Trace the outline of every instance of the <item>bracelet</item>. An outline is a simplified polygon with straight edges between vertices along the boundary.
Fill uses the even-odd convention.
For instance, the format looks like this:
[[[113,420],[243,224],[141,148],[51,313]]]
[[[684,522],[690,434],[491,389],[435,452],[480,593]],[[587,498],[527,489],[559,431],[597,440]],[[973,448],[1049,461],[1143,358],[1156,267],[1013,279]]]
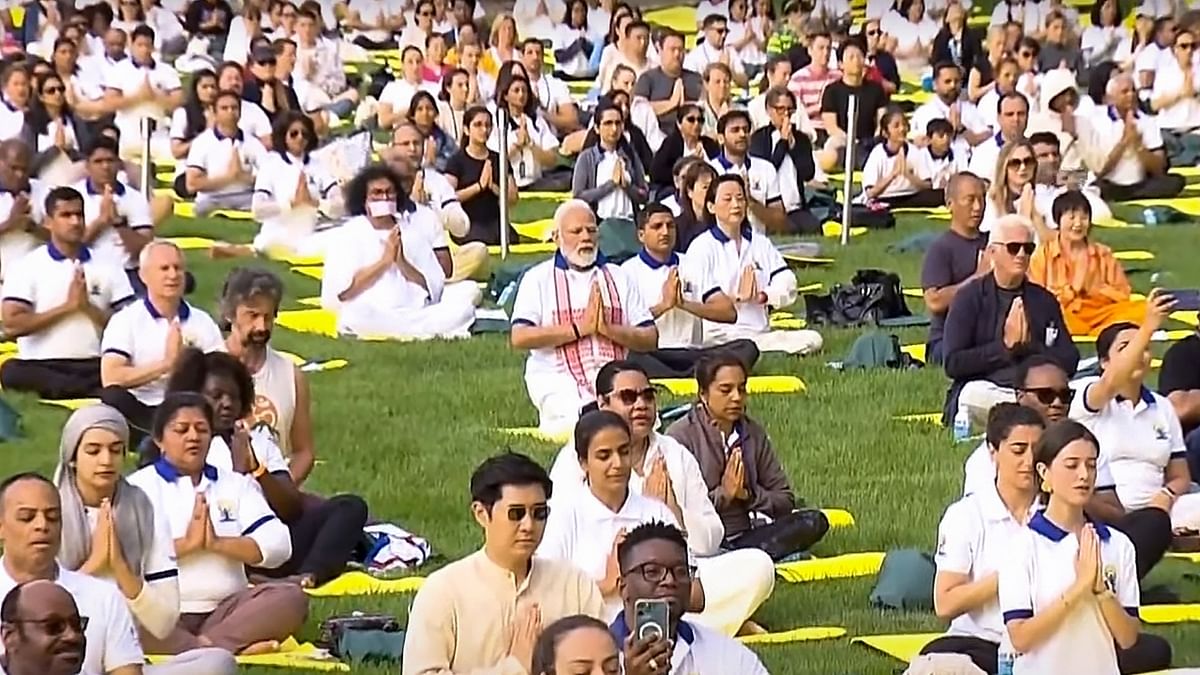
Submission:
[[[572,321],[571,324],[575,339],[578,340],[582,338],[581,333],[576,323]]]
[[[251,476],[256,479],[261,478],[266,472],[266,468],[263,464],[256,461],[256,468],[251,472]]]

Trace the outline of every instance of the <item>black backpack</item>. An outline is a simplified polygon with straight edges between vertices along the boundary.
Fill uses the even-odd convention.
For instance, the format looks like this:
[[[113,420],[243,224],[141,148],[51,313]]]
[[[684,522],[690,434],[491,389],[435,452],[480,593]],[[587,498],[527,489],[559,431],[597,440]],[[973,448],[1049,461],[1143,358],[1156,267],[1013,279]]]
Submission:
[[[877,325],[880,321],[911,316],[903,296],[900,278],[894,273],[873,269],[864,269],[856,272],[849,285],[835,285],[829,295],[805,295],[806,317],[808,325],[824,325],[850,327],[871,324]]]

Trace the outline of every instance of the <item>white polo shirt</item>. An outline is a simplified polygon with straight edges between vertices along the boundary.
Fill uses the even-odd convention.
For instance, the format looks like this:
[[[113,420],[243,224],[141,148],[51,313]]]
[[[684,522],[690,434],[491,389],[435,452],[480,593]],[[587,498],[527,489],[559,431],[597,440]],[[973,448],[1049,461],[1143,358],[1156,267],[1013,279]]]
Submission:
[[[7,99],[0,95],[0,140],[7,140],[19,137],[24,125],[25,117],[25,112],[10,104]]]
[[[677,634],[672,647],[669,675],[769,675],[767,671],[756,654],[737,640],[699,624],[680,620],[676,627]],[[610,626],[610,631],[620,644],[624,644],[630,633],[623,614],[619,614]]]
[[[280,448],[274,440],[270,431],[263,427],[255,426],[249,430],[251,448],[258,462],[267,468],[268,473],[286,472],[289,470],[289,465]],[[231,447],[222,436],[214,435],[210,444],[209,452],[206,458],[206,462],[224,471],[234,472]]]
[[[226,175],[229,171],[230,159],[236,147],[242,166],[255,174],[263,162],[267,153],[266,149],[255,135],[246,133],[240,129],[233,137],[225,137],[215,127],[206,130],[193,140],[188,153],[186,161],[187,167],[199,169],[210,177],[218,177]],[[254,183],[247,181],[230,184],[218,191],[210,193],[214,195],[244,193],[249,192]]]
[[[49,242],[22,258],[4,280],[2,293],[4,301],[16,301],[27,305],[36,313],[46,312],[62,305],[67,300],[77,264],[82,266],[87,283],[89,300],[95,308],[105,311],[114,310],[133,299],[134,295],[127,276],[122,269],[97,258],[86,247],[81,249],[78,259],[68,259]],[[77,311],[38,332],[17,338],[19,358],[26,360],[99,358],[102,332],[82,311]]]
[[[899,152],[892,152],[885,141],[876,144],[869,153],[862,172],[862,183],[863,189],[856,201],[865,204],[869,200],[867,190],[884,181],[893,171],[899,158]],[[878,198],[898,197],[915,194],[919,189],[905,176],[901,175],[892,180]],[[906,143],[905,153],[911,168],[918,177],[932,177],[932,169],[923,165],[924,156],[913,143]]]
[[[732,299],[736,298],[744,267],[754,267],[759,290],[767,295],[768,305],[734,302],[737,309],[737,325],[759,332],[767,332],[769,328],[768,306],[783,307],[795,300],[796,278],[777,249],[766,235],[754,232],[747,224],[742,227],[740,245],[727,237],[715,224],[692,241],[687,254],[690,266],[706,270],[724,293]],[[705,321],[704,331],[710,330],[710,322]]]
[[[931,147],[927,145],[916,150],[919,157],[917,164],[925,173],[919,175],[920,177],[931,181],[932,189],[944,189],[953,175],[967,170],[968,160],[970,153],[966,142],[952,142],[952,147],[948,149],[945,155],[935,157]]]
[[[419,308],[439,303],[445,283],[445,275],[430,244],[430,231],[441,226],[432,210],[418,206],[414,211],[396,213],[396,221],[401,233],[401,244],[404,257],[424,278],[425,286],[409,281],[395,264],[391,266],[371,286],[355,297],[345,302],[339,300],[338,295],[349,288],[356,273],[361,269],[376,262],[382,257],[390,231],[375,229],[366,216],[358,216],[346,222],[333,234],[327,249],[321,293],[322,307],[340,312],[386,313],[394,310]]]
[[[1194,91],[1191,96],[1157,112],[1158,123],[1161,129],[1180,131],[1187,131],[1200,127],[1200,97]],[[1173,54],[1158,60],[1151,97],[1152,99],[1161,96],[1178,92],[1184,85],[1184,74]],[[1200,86],[1200,65],[1192,63],[1192,73],[1194,86]]]
[[[1085,151],[1089,155],[1093,166],[1100,167],[1107,159],[1109,154],[1124,135],[1125,121],[1111,105],[1104,109],[1104,114],[1092,115],[1086,118],[1086,129],[1079,135]],[[1124,151],[1111,172],[1103,178],[1113,183],[1126,186],[1139,183],[1145,179],[1147,173],[1138,158],[1136,150],[1130,147]],[[1164,146],[1157,117],[1135,110],[1134,116],[1143,147],[1149,151],[1162,150]]]
[[[81,675],[103,675],[119,668],[144,663],[144,656],[135,624],[124,597],[113,583],[59,567],[57,578],[53,581],[69,592],[74,599],[81,617],[86,617],[89,622],[85,631],[86,646]],[[6,595],[17,585],[0,558],[0,596]],[[4,650],[0,644],[0,654]]]
[[[739,54],[727,42],[723,49],[719,50],[710,45],[706,39],[701,39],[696,46],[686,54],[683,64],[683,68],[697,73],[703,74],[707,65],[721,61],[722,52],[728,55],[728,65],[735,75],[745,76],[745,66]]]
[[[537,79],[530,82],[531,88],[541,107],[551,112],[555,111],[561,106],[575,104],[575,100],[566,84],[552,75],[540,72]]]
[[[966,461],[964,469],[965,475],[963,494],[968,495],[994,489],[996,478],[996,471],[988,444],[985,440],[971,454]],[[1095,487],[1094,492],[1116,489],[1107,451],[1102,442],[1097,461]]]
[[[112,317],[104,331],[101,341],[102,356],[113,354],[127,358],[131,366],[138,367],[161,361],[165,355],[167,336],[171,321],[160,314],[146,298],[123,308]],[[206,312],[181,300],[178,311],[184,346],[197,348],[206,353],[225,350],[224,341],[218,326]],[[167,375],[129,390],[140,401],[149,406],[156,406],[163,400]]]
[[[196,494],[204,494],[215,534],[219,537],[251,537],[258,545],[263,557],[255,566],[269,569],[277,567],[291,558],[292,550],[288,529],[269,507],[256,483],[250,478],[206,464],[199,482],[195,486],[189,478],[181,476],[174,466],[162,458],[152,464],[130,475],[129,482],[145,492],[156,512],[164,512],[173,539],[184,538],[191,520]],[[244,566],[240,561],[207,551],[199,551],[178,559],[181,613],[210,613],[222,600],[245,589],[248,584]]]
[[[0,279],[4,278],[6,269],[14,265],[21,259],[38,247],[42,242],[29,231],[12,229],[0,233]],[[30,216],[35,223],[40,223],[44,217],[44,197],[49,188],[36,179],[31,179],[28,194]],[[9,220],[16,197],[14,193],[0,189],[0,222]]]
[[[1076,579],[1075,566],[1079,548],[1076,536],[1062,529],[1039,512],[1031,519],[1027,529],[1008,541],[1010,556],[1000,569],[999,584],[1000,607],[1006,624],[1010,621],[1029,618],[1056,603]],[[1017,656],[1013,675],[1044,675],[1050,673],[1087,673],[1091,675],[1118,675],[1115,645],[1095,600],[1087,597],[1073,608],[1052,634],[1031,651]],[[1137,617],[1140,593],[1137,576],[1135,550],[1128,538],[1118,530],[1096,522],[1095,527],[1099,538],[1102,573],[1112,582],[1119,602],[1131,616]]]
[[[238,127],[244,134],[261,139],[272,134],[270,122],[262,108],[255,103],[243,100],[241,104],[241,110],[238,123]],[[169,128],[169,137],[173,140],[187,141],[187,112],[183,106],[173,111]],[[186,159],[176,163],[176,175],[183,173],[186,168]]]
[[[1001,135],[999,132],[972,148],[970,160],[968,166],[968,171],[989,184],[995,179],[995,173],[999,159],[1001,149],[1004,143]]]
[[[295,206],[293,202],[301,173],[305,176],[310,195],[321,202],[339,184],[319,162],[293,156],[285,152],[272,151],[265,153],[263,162],[256,175],[254,189],[256,194],[268,196],[279,209],[279,213],[263,219],[257,239],[267,242],[291,241],[295,245],[313,233],[320,215],[318,208],[310,205]]]
[[[968,495],[947,507],[939,526],[935,561],[938,571],[966,575],[973,584],[999,571],[1008,558],[1010,541],[1023,535],[1025,525],[1014,518],[1000,497],[994,483],[979,492]],[[953,618],[947,631],[948,635],[975,637],[999,644],[1004,637],[1005,629],[997,596],[983,606]],[[1027,519],[1038,511],[1036,501],[1030,508]]]
[[[523,123],[526,127],[531,144],[539,147],[546,151],[557,151],[559,147],[559,140],[544,120],[539,117],[531,118],[522,114],[520,118],[512,117],[505,138],[510,147],[517,142],[518,129]],[[525,147],[516,153],[510,153],[509,161],[514,177],[519,188],[527,187],[542,177],[544,169],[535,158],[531,148]],[[500,129],[496,124],[488,141],[488,149],[499,153]],[[495,114],[494,105],[489,104],[489,109]]]
[[[143,193],[117,180],[113,188],[116,210],[119,216],[125,219],[127,226],[135,230],[153,232],[153,223],[148,202]],[[137,259],[125,247],[116,229],[110,226],[100,233],[92,244],[92,251],[98,259],[129,270],[138,269]],[[84,197],[84,223],[90,223],[99,217],[103,195],[103,189],[93,185],[89,178],[72,186]]]
[[[711,278],[707,270],[688,264],[688,257],[681,253],[673,252],[667,262],[660,262],[643,248],[638,255],[624,262],[621,266],[630,276],[648,307],[658,304],[662,299],[662,288],[672,267],[678,270],[683,298],[695,302],[703,302],[714,293],[721,292],[719,285]],[[694,348],[703,345],[702,324],[700,318],[679,308],[672,308],[655,320],[659,336],[659,348]]]
[[[137,65],[131,56],[118,62],[106,72],[105,87],[119,91],[123,96],[139,92],[147,81],[151,88],[160,93],[168,93],[181,89],[182,85],[177,71],[170,65],[160,60],[152,60],[147,64]],[[151,118],[157,121],[163,120],[168,111],[159,104],[151,101],[124,108],[117,111],[115,117],[115,123],[121,131],[122,138],[140,138],[140,121],[144,118]]]
[[[1082,385],[1082,389],[1072,403],[1070,417],[1088,427],[1098,439],[1103,454],[1107,455],[1119,498],[1127,509],[1139,509],[1148,506],[1152,497],[1163,488],[1166,465],[1172,460],[1185,458],[1186,449],[1180,423],[1172,405],[1166,398],[1144,387],[1138,401],[1129,401],[1117,396],[1098,411],[1089,410],[1086,399],[1087,388],[1097,380],[1093,378]]]
[[[741,175],[746,184],[749,197],[762,204],[770,206],[776,203],[782,203],[779,178],[775,167],[767,160],[747,155],[742,163],[735,164],[722,152],[708,161],[719,176],[731,174]],[[756,233],[765,233],[765,225],[747,209],[748,217]]]
[[[425,91],[437,97],[439,92],[434,84],[423,81],[417,84],[410,83],[402,77],[400,77],[386,84],[380,94],[379,99],[380,104],[390,104],[394,112],[403,118],[407,118],[412,98],[420,91]]]
[[[936,95],[915,110],[910,121],[910,138],[926,137],[928,124],[935,119],[949,120],[950,106]],[[968,101],[958,101],[960,122],[966,132],[978,133],[989,130],[990,126],[976,106]],[[963,138],[960,133],[955,138]]]

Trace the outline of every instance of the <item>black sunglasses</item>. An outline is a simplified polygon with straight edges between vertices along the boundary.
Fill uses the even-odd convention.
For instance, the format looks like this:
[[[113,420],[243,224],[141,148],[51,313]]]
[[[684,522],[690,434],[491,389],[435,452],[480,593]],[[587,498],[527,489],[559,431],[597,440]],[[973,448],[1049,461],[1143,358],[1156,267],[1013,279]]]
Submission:
[[[547,520],[550,512],[550,507],[544,504],[540,504],[529,508],[522,505],[515,505],[507,507],[507,517],[510,522],[519,522],[525,519],[527,514],[531,515],[534,521],[539,522],[543,522]]]
[[[53,617],[45,619],[16,619],[9,621],[10,623],[28,625],[40,625],[45,626],[47,634],[54,636],[60,636],[64,634],[68,628],[72,628],[78,633],[83,633],[87,628],[89,621],[89,617],[75,616],[68,617]]]
[[[1036,249],[1036,243],[1032,242],[1007,242],[1000,245],[1003,246],[1010,256],[1016,256],[1022,251],[1027,255],[1032,255]]]
[[[1007,165],[1010,168],[1019,168],[1023,167],[1027,168],[1036,166],[1036,159],[1032,157],[1028,157],[1026,158],[1013,158],[1008,160]]]
[[[625,405],[629,406],[635,404],[639,398],[645,403],[650,404],[655,403],[657,396],[657,390],[653,387],[649,387],[641,390],[629,389],[616,390],[607,395],[611,398],[615,398]]]
[[[1057,401],[1059,401],[1066,405],[1070,405],[1075,396],[1075,391],[1069,387],[1061,389],[1048,387],[1042,387],[1038,388],[1028,388],[1021,390],[1025,393],[1033,395],[1043,405],[1050,405]]]
[[[694,115],[684,116],[683,121],[690,123],[699,123],[702,119],[698,116]]]

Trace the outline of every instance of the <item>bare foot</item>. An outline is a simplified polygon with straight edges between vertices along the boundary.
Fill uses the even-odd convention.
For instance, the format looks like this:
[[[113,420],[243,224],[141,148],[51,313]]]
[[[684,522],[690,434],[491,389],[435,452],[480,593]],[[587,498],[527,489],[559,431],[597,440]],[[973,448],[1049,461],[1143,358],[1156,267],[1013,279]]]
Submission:
[[[239,655],[248,656],[272,653],[279,651],[280,643],[274,640],[265,640],[249,645],[239,652]]]
[[[217,259],[252,257],[256,256],[255,250],[250,245],[244,245],[230,244],[222,242],[215,242],[213,246],[209,251],[210,258]]]
[[[293,583],[303,588],[311,588],[316,587],[314,575],[303,573],[285,577],[277,580],[276,581],[287,583]]]
[[[758,635],[769,633],[765,628],[751,620],[746,620],[737,632],[737,636]]]

